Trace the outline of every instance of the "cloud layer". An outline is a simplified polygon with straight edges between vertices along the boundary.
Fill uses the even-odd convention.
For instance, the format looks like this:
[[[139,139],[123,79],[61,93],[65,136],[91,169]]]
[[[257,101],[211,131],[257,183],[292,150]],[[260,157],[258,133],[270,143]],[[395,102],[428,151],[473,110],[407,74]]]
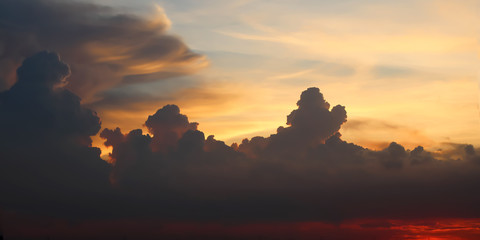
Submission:
[[[347,219],[376,218],[478,217],[480,196],[476,190],[480,179],[480,159],[472,145],[456,145],[453,151],[443,154],[427,152],[420,146],[410,151],[394,142],[381,151],[374,151],[343,141],[338,131],[347,118],[345,107],[338,105],[332,108],[317,88],[309,88],[302,93],[295,109],[287,117],[288,127],[281,127],[270,137],[257,137],[229,146],[198,130],[198,123],[190,122],[176,105],[166,105],[148,118],[145,122],[149,135],[138,129],[125,134],[119,129],[104,129],[100,135],[105,141],[105,145],[113,147],[110,164],[100,159],[100,150],[91,146],[91,137],[100,130],[100,121],[95,112],[80,105],[80,98],[65,88],[63,83],[70,73],[70,68],[54,53],[44,51],[27,58],[17,70],[18,81],[8,90],[0,94],[0,150],[2,206],[8,209],[14,209],[29,213],[69,217],[103,218],[132,216],[185,221],[339,221]]]
[[[295,109],[287,117],[288,127],[279,127],[277,133],[266,138],[257,137],[229,146],[211,136],[206,137],[175,105],[164,106],[146,120],[145,124],[150,134],[144,134],[140,129],[123,134],[120,129],[104,129],[100,135],[105,141],[105,145],[113,147],[111,165],[100,159],[100,150],[91,147],[90,137],[100,131],[100,120],[93,111],[81,106],[79,97],[64,88],[63,83],[71,70],[55,53],[41,52],[25,60],[17,70],[18,80],[11,89],[0,94],[1,162],[2,190],[6,193],[2,199],[3,207],[31,212],[75,217],[148,216],[166,219],[195,220],[319,220],[336,221],[344,219],[378,217],[404,218],[439,217],[477,217],[480,209],[477,205],[480,196],[475,190],[479,183],[480,159],[472,145],[458,145],[454,152],[443,155],[427,152],[421,146],[409,151],[399,144],[392,143],[382,151],[372,151],[342,140],[338,131],[347,118],[345,108],[339,105],[332,108],[317,88],[309,88],[302,93]],[[461,156],[458,160],[448,156]]]
[[[58,52],[67,60],[76,73],[70,79],[69,88],[90,102],[99,98],[98,93],[118,85],[161,80],[169,77],[187,74],[191,73],[207,64],[204,57],[191,51],[181,39],[166,32],[170,26],[170,22],[160,8],[156,18],[147,20],[131,14],[119,13],[110,8],[93,4],[66,1],[44,0],[33,1],[23,0],[6,0],[0,2],[0,91],[10,88],[16,82],[15,70],[21,63],[23,59],[41,50],[47,49]]]

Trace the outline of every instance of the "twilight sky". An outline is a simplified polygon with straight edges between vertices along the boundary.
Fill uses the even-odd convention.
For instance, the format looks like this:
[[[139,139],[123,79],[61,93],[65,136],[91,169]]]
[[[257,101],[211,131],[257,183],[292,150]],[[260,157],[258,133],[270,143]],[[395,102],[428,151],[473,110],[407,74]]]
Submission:
[[[480,2],[474,0],[454,1],[433,0],[411,1],[343,1],[177,0],[173,1],[79,0],[0,0],[0,192],[0,233],[8,239],[96,239],[156,239],[160,237],[183,239],[223,239],[228,237],[278,239],[437,239],[478,239],[480,222],[480,153],[480,123],[478,62],[478,14]]]
[[[257,1],[253,0],[213,1],[180,0],[176,1],[99,1],[105,4],[114,5],[136,12],[145,17],[167,15],[170,23],[170,33],[180,36],[191,49],[207,58],[208,66],[190,76],[147,84],[137,84],[133,93],[131,86],[117,91],[127,91],[131,94],[171,96],[190,118],[200,123],[200,129],[229,143],[257,135],[267,136],[275,131],[276,126],[286,124],[282,116],[292,108],[299,92],[310,86],[318,86],[330,100],[349,107],[349,121],[342,130],[344,138],[374,149],[384,147],[393,140],[412,148],[420,144],[430,149],[445,148],[444,142],[480,144],[479,132],[480,122],[478,84],[478,1],[362,1]],[[129,119],[116,124],[129,129],[138,128],[144,117],[154,109],[137,109],[126,114]],[[110,126],[109,116],[117,113],[104,111],[104,125]],[[156,14],[154,3],[160,10]]]

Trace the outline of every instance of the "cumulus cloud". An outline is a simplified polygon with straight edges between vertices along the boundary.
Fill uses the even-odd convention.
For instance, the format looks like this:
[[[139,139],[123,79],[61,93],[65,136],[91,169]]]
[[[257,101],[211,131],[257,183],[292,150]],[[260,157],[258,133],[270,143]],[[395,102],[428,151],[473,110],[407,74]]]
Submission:
[[[479,159],[472,146],[464,146],[465,157],[461,161],[450,158],[440,160],[420,146],[410,151],[394,142],[383,150],[373,151],[342,140],[338,131],[346,119],[345,107],[338,105],[331,109],[318,88],[309,88],[301,94],[297,109],[287,116],[288,127],[280,127],[277,132],[269,137],[256,137],[228,146],[210,136],[206,139],[202,132],[187,127],[189,123],[176,107],[169,105],[159,110],[155,115],[164,115],[161,119],[172,119],[169,124],[162,122],[162,131],[150,131],[153,136],[142,134],[139,129],[126,134],[120,134],[120,130],[104,130],[103,136],[108,143],[123,139],[111,156],[114,163],[114,169],[122,170],[122,174],[113,175],[113,179],[125,191],[142,196],[152,202],[165,204],[165,208],[150,209],[151,213],[159,210],[165,218],[260,220],[321,220],[334,221],[353,218],[378,218],[473,217],[479,215],[476,201],[480,196],[472,192],[479,180],[477,176],[480,166],[474,159]],[[153,139],[169,137],[179,125],[182,133],[168,139],[175,140],[166,151],[156,151]],[[163,127],[171,128],[167,132]]]
[[[94,214],[94,210],[102,209],[96,204],[104,202],[109,186],[108,181],[110,166],[99,158],[100,153],[99,149],[91,147],[91,136],[95,135],[100,129],[100,120],[94,111],[84,108],[80,105],[80,98],[71,92],[63,88],[62,82],[71,73],[68,65],[61,61],[57,54],[50,52],[40,52],[25,60],[17,70],[18,80],[10,90],[0,93],[0,129],[2,133],[0,137],[0,185],[3,193],[1,200],[4,206],[37,212],[57,214],[63,211],[66,215],[73,212],[79,213]]]
[[[445,155],[424,150],[421,146],[410,150],[394,142],[383,150],[373,151],[342,140],[339,130],[347,118],[345,107],[338,105],[332,108],[317,88],[309,88],[302,93],[295,109],[287,117],[287,127],[280,127],[277,132],[268,137],[255,137],[230,146],[200,131],[197,123],[190,122],[176,105],[166,105],[145,120],[148,134],[139,129],[124,133],[119,129],[104,129],[100,135],[105,141],[105,145],[113,148],[110,163],[100,160],[100,150],[92,147],[90,137],[100,130],[100,120],[94,112],[80,105],[80,98],[64,88],[63,82],[70,73],[69,67],[53,52],[40,52],[24,61],[18,72],[18,80],[13,87],[0,94],[0,138],[1,188],[6,195],[1,198],[2,207],[36,213],[63,214],[72,217],[151,217],[164,220],[237,221],[337,221],[360,218],[477,217],[480,213],[478,203],[480,195],[476,189],[480,180],[480,157],[472,145],[455,145],[453,150]]]
[[[145,124],[151,134],[153,134],[152,147],[154,151],[166,151],[170,147],[174,146],[184,134],[189,130],[197,130],[197,123],[190,123],[186,115],[180,114],[180,109],[175,105],[167,105],[160,109],[153,115],[149,116]]]
[[[5,0],[0,2],[0,91],[10,88],[16,80],[15,70],[25,58],[41,50],[47,49],[59,52],[70,65],[75,73],[70,79],[68,88],[90,101],[97,100],[101,92],[115,86],[148,81],[153,81],[191,73],[202,67],[207,63],[204,57],[191,51],[181,39],[166,32],[170,26],[170,22],[163,11],[158,10],[158,17],[151,19],[143,19],[132,14],[120,13],[109,7],[71,1],[41,0]]]
[[[271,137],[273,152],[281,152],[284,154],[293,151],[295,157],[301,150],[298,148],[308,148],[325,142],[330,137],[337,133],[343,123],[346,122],[347,115],[344,107],[339,105],[335,106],[330,111],[330,104],[326,102],[323,96],[320,92],[318,88],[309,88],[301,94],[300,100],[297,103],[298,109],[292,111],[287,117],[287,124],[291,126],[286,128],[281,127],[277,129],[277,134]],[[291,148],[296,147],[296,149]]]

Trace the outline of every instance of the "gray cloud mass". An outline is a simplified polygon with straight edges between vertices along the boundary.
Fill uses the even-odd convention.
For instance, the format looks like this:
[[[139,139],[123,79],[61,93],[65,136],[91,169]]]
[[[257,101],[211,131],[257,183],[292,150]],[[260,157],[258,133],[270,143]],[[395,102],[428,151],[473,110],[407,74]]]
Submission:
[[[420,146],[411,151],[394,142],[381,151],[373,151],[342,140],[339,130],[347,118],[345,107],[339,105],[331,107],[317,88],[309,88],[302,93],[295,109],[287,117],[287,127],[279,127],[276,133],[268,137],[255,137],[230,146],[198,130],[198,124],[190,121],[176,105],[167,105],[148,117],[145,123],[149,133],[143,133],[140,129],[124,133],[119,129],[103,129],[100,134],[106,145],[112,147],[111,164],[100,159],[100,150],[91,146],[91,137],[99,132],[101,122],[95,112],[80,105],[80,98],[65,88],[63,83],[70,73],[70,68],[55,53],[43,51],[27,58],[17,70],[18,80],[10,89],[0,94],[0,172],[2,196],[1,207],[29,213],[77,218],[149,217],[167,220],[232,221],[339,221],[347,219],[370,218],[478,217],[480,194],[476,191],[480,178],[480,157],[472,145],[459,145],[445,156],[426,151]],[[448,156],[463,156],[459,160]]]

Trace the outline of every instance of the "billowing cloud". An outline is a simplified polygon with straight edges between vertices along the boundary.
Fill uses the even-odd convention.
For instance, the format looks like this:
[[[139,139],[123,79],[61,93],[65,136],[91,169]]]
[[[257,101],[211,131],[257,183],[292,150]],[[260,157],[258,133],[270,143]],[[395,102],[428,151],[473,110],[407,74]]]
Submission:
[[[183,135],[189,130],[197,130],[197,123],[189,123],[187,116],[180,114],[180,110],[177,106],[173,105],[167,105],[160,109],[153,115],[149,116],[145,124],[148,129],[153,135],[152,143],[152,147],[154,151],[167,151],[170,146],[174,146]]]
[[[480,181],[480,157],[472,145],[451,145],[455,148],[446,154],[425,151],[421,145],[411,151],[392,141],[384,150],[373,151],[342,140],[339,130],[348,117],[344,106],[331,107],[317,88],[309,88],[302,93],[295,109],[287,117],[287,127],[281,127],[269,137],[257,137],[229,146],[211,136],[207,136],[174,105],[166,105],[145,120],[145,125],[149,133],[145,134],[139,129],[124,133],[119,129],[104,129],[100,135],[112,149],[110,164],[100,159],[100,150],[91,146],[91,137],[100,130],[100,120],[95,112],[80,105],[80,98],[65,88],[63,84],[71,69],[54,53],[44,51],[26,59],[17,71],[18,80],[8,91],[0,93],[0,185],[3,195],[1,201],[2,207],[32,214],[44,214],[74,218],[83,217],[108,218],[145,217],[163,220],[215,222],[236,222],[269,221],[306,222],[325,221],[333,223],[353,219],[393,219],[452,218],[478,217],[480,194],[476,190]]]
[[[6,90],[14,84],[16,77],[15,70],[25,58],[41,50],[46,49],[59,52],[70,65],[75,74],[70,78],[69,88],[89,101],[98,100],[97,93],[119,85],[158,80],[191,73],[207,64],[204,57],[191,51],[181,39],[166,32],[170,26],[170,22],[160,7],[156,18],[150,19],[143,19],[132,14],[120,13],[108,7],[91,4],[67,1],[45,0],[6,0],[0,2],[0,90]]]
[[[170,126],[171,131],[151,132],[153,136],[143,135],[139,129],[123,135],[119,130],[105,130],[103,135],[107,144],[122,139],[113,150],[112,161],[115,169],[121,170],[122,174],[111,175],[120,188],[153,202],[165,204],[165,208],[150,209],[150,213],[160,210],[165,218],[260,220],[320,220],[333,221],[356,218],[414,218],[437,217],[476,217],[480,209],[475,205],[480,196],[473,192],[480,179],[476,175],[480,171],[479,158],[471,144],[464,147],[461,160],[447,157],[441,160],[438,154],[426,151],[420,146],[411,151],[392,141],[384,150],[372,151],[342,140],[338,131],[347,118],[345,108],[339,105],[331,108],[317,88],[310,88],[302,93],[297,109],[287,116],[288,127],[280,127],[277,132],[269,137],[257,137],[229,146],[211,136],[206,139],[203,133],[195,129],[187,130],[189,122],[171,104],[159,110],[163,115],[162,119],[174,119],[170,125],[161,123],[161,127]],[[176,130],[177,126],[182,126],[183,135],[165,151],[155,151],[155,138],[163,139]],[[168,138],[175,140],[178,135]]]
[[[84,108],[80,105],[80,98],[71,92],[64,89],[62,83],[70,73],[70,67],[60,60],[57,54],[49,52],[40,52],[24,61],[21,67],[17,69],[18,80],[10,90],[0,93],[0,129],[2,133],[0,137],[0,185],[3,192],[1,202],[4,207],[11,207],[26,211],[41,212],[45,214],[76,214],[95,215],[106,201],[110,193],[108,181],[110,166],[99,157],[100,153],[99,149],[91,147],[91,136],[95,135],[100,129],[100,120],[92,110]]]

